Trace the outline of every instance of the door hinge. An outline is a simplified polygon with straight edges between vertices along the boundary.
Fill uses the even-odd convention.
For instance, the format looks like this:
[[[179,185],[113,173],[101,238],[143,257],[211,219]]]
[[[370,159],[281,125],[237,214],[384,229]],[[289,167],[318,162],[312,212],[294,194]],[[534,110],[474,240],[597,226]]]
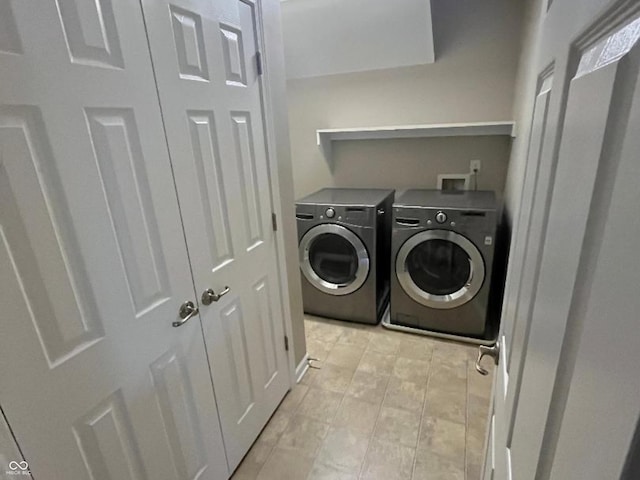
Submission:
[[[287,351],[289,351],[289,341],[288,336],[285,335],[284,338],[284,343],[286,352]]]
[[[259,76],[263,74],[262,55],[260,51],[257,51],[255,56],[256,60],[256,64],[257,74]]]
[[[272,213],[272,227],[273,231],[277,231],[277,217],[275,213]]]

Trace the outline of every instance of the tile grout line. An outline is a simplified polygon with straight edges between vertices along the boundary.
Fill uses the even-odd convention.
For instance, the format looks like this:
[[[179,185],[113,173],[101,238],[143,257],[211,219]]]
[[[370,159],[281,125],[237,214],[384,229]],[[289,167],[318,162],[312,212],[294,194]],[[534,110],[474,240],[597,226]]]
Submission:
[[[366,461],[377,427],[382,411],[383,406],[388,392],[388,388],[392,374],[392,372],[388,377],[385,385],[384,394],[379,406],[375,421],[370,435],[368,441],[367,448],[363,457],[357,477],[359,479],[361,479],[364,472]],[[398,357],[397,350],[394,359],[394,365]]]
[[[259,479],[260,475],[275,451],[284,431],[278,435],[267,457],[260,467],[256,475],[256,479]],[[314,383],[310,383],[312,384],[307,385],[307,391],[303,397],[293,410],[291,413],[291,418],[288,420],[286,430],[289,426],[290,421],[294,418],[298,411],[302,403],[308,394]],[[332,345],[331,350],[334,348],[337,343],[337,339]],[[278,407],[272,416],[278,411]],[[305,335],[305,340],[307,340],[306,337]],[[266,426],[262,429],[266,428]],[[315,457],[314,460],[315,463]]]
[[[311,468],[306,478],[310,476],[319,454],[323,446],[326,439],[326,433],[319,446],[314,453],[313,460],[311,464]],[[328,427],[327,431],[327,435],[339,410],[341,406],[344,399],[344,393],[342,393],[342,396],[335,412],[331,418],[326,422],[321,423],[327,423]],[[339,343],[342,333],[341,333],[332,344],[331,349],[327,353],[326,359],[322,362],[323,366],[328,365],[327,360],[334,349]],[[349,383],[350,384],[353,378],[353,373]],[[328,391],[335,393],[339,393],[329,390]],[[314,379],[317,383],[318,378]],[[310,388],[314,385],[313,384],[308,387]],[[320,421],[316,419],[312,420]]]
[[[432,347],[431,355],[429,361],[429,372],[425,388],[425,393],[419,422],[417,439],[416,444],[414,458],[412,464],[411,475],[411,479],[414,478],[418,452],[418,447],[420,443],[420,439],[422,431],[423,422],[424,416],[426,410],[429,386],[433,371],[433,360],[434,356],[435,346]]]
[[[369,343],[367,343],[363,350],[362,354],[351,376],[349,383],[346,390],[342,392],[342,396],[339,403],[337,408],[334,414],[329,422],[329,430],[333,425],[333,421],[334,421],[344,402],[346,396],[346,392],[353,381],[355,374],[365,352],[368,347]],[[305,478],[308,479],[311,475],[314,467],[318,459],[319,454],[322,449],[326,440],[326,435],[322,440],[322,441],[315,455],[309,472]],[[339,342],[340,336],[335,342],[327,354],[327,359],[331,352]]]
[[[259,479],[261,473],[276,449],[281,437],[284,432],[284,431],[278,435],[265,460],[260,467],[256,475],[256,479]],[[310,386],[307,386],[307,391],[300,401],[296,406],[291,413],[291,418],[287,422],[287,426],[285,427],[285,431],[289,426],[291,420],[296,414],[302,403],[306,397],[308,393]],[[278,407],[263,429],[264,430],[278,410]]]
[[[418,452],[424,420],[427,416],[428,408],[428,393],[434,377],[434,361],[437,345],[433,345],[429,357],[429,364],[426,378],[424,396],[422,405],[410,473],[411,478],[415,478]],[[293,418],[299,414],[302,405],[309,394],[309,390],[313,388],[323,388],[316,383],[318,379],[314,378],[311,383],[306,385],[307,390],[300,400],[290,412],[286,427],[276,438],[265,459],[260,466],[256,474],[256,479],[260,478],[268,462],[273,456],[284,433],[289,427]],[[389,387],[393,373],[393,369],[384,382],[384,393],[378,405],[378,409],[372,429],[368,437],[367,446],[356,477],[361,479],[364,474],[368,455],[371,451],[373,440],[378,426],[380,422],[383,406],[390,394]],[[355,375],[367,351],[382,355],[390,355],[370,349],[374,333],[370,332],[365,343],[355,368],[351,373],[347,388],[342,392],[333,392],[341,394],[336,410],[324,423],[328,424],[327,435],[330,428],[335,427],[334,422],[346,399],[348,390],[353,383]],[[463,477],[468,480],[468,429],[470,410],[469,404],[470,384],[470,377],[469,370],[471,361],[468,357],[464,360],[465,382],[465,389],[463,397],[465,401],[465,415],[464,420],[465,426],[464,453],[463,458],[464,464]],[[320,444],[312,456],[310,469],[306,478],[310,478],[315,466],[319,465],[318,458],[327,441],[325,435],[322,439]],[[339,343],[346,333],[342,331],[333,342],[325,342],[331,345],[323,364],[328,366],[327,360],[337,345],[350,345]],[[392,363],[395,364],[400,356],[400,343],[392,356]],[[323,341],[319,337],[317,341]],[[311,417],[306,417],[318,421]]]

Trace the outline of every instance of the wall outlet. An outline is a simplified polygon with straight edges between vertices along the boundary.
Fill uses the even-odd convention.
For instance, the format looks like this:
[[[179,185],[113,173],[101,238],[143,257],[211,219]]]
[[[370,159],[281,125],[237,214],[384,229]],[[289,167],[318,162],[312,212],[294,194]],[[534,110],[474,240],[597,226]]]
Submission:
[[[481,170],[481,161],[479,160],[471,160],[470,163],[470,173],[479,173]]]

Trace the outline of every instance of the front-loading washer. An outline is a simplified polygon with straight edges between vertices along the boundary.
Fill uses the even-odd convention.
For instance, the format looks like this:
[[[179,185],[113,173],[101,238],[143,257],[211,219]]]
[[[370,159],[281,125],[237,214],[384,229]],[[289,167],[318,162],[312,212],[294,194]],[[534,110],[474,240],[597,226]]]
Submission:
[[[380,320],[388,302],[389,292],[389,268],[391,213],[394,191],[385,189],[326,188],[296,201],[296,208],[303,301],[305,313],[337,319],[371,324],[375,324]]]
[[[438,190],[408,190],[393,204],[390,324],[416,328],[433,332],[482,338],[485,333],[490,307],[490,294],[497,220],[497,205],[495,194],[489,191],[472,191],[450,192]]]

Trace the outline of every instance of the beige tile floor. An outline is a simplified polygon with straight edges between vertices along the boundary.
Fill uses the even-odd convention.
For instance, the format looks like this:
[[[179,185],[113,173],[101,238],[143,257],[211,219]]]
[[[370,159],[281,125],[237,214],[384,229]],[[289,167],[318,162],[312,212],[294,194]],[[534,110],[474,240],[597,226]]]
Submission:
[[[309,370],[300,383],[289,392],[233,476],[233,480],[411,480],[475,480],[480,478],[492,378],[478,375],[473,366],[477,347],[392,331],[382,328],[308,317],[305,321],[308,352],[317,367]]]

